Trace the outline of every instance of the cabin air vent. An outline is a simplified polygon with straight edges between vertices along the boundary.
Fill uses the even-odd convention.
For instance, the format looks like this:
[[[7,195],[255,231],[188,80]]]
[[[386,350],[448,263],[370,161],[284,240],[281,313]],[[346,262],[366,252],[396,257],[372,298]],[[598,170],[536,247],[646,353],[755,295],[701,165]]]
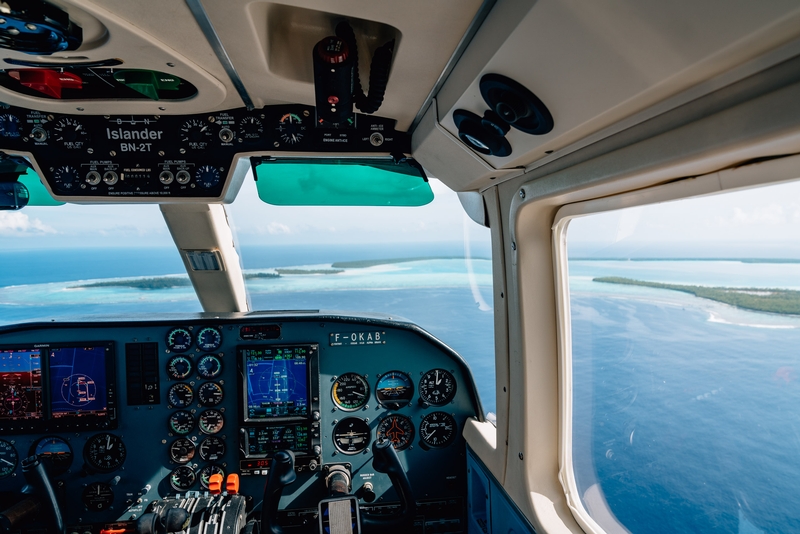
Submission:
[[[513,80],[499,74],[488,74],[482,77],[480,84],[481,95],[490,108],[482,117],[463,109],[458,109],[453,112],[453,120],[459,131],[459,138],[469,147],[482,154],[503,157],[510,155],[513,149],[505,136],[511,127],[531,135],[543,135],[553,130],[554,122],[552,116],[545,104],[526,88]]]
[[[213,250],[209,251],[197,250],[183,250],[187,260],[193,271],[221,271],[223,270],[221,258],[220,257],[218,251]]]

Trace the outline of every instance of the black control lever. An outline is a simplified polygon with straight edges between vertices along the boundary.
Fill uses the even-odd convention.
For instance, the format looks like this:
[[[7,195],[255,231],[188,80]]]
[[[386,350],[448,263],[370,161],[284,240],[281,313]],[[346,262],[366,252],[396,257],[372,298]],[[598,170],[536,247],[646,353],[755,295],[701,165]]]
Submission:
[[[411,531],[413,527],[413,522],[416,512],[416,504],[408,477],[401,464],[398,456],[390,440],[377,441],[373,442],[373,468],[377,471],[388,475],[399,497],[401,505],[400,510],[397,514],[389,515],[372,516],[366,513],[361,513],[361,523],[365,534],[384,532],[388,529],[400,531]]]
[[[50,531],[59,534],[64,534],[64,525],[60,509],[51,483],[44,466],[36,455],[32,455],[22,461],[22,471],[27,483],[31,485],[35,490],[42,503],[42,507],[46,510],[50,524]]]
[[[268,481],[265,490],[262,504],[261,527],[262,534],[283,534],[283,530],[276,521],[279,504],[283,488],[296,480],[296,474],[294,468],[295,461],[293,452],[285,449],[274,454],[270,465]]]

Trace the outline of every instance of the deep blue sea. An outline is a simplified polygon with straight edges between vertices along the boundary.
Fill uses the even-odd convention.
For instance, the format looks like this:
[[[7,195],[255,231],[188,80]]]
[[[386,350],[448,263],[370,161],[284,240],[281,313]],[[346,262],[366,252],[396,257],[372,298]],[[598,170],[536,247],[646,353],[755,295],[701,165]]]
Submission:
[[[574,385],[573,448],[576,479],[586,507],[591,508],[593,486],[598,483],[609,506],[619,521],[634,533],[666,533],[689,532],[746,534],[800,532],[800,318],[745,311],[673,291],[592,282],[592,277],[614,275],[642,280],[739,287],[796,288],[800,285],[800,264],[746,264],[738,262],[651,262],[583,261],[570,263]]]

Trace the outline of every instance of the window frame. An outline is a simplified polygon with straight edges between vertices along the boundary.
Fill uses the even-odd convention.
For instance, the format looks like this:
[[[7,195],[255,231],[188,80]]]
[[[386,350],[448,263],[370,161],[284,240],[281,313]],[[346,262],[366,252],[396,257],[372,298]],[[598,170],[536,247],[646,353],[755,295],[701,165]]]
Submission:
[[[800,180],[800,156],[789,156],[745,165],[611,196],[563,205],[556,212],[551,229],[557,316],[557,333],[559,384],[559,456],[558,477],[565,495],[567,504],[574,518],[585,531],[594,534],[610,533],[614,534],[631,532],[617,521],[606,504],[604,521],[613,526],[607,531],[591,516],[581,500],[576,481],[573,462],[572,417],[573,410],[572,353],[572,338],[567,239],[569,224],[573,219],[611,211],[672,201],[700,197]]]

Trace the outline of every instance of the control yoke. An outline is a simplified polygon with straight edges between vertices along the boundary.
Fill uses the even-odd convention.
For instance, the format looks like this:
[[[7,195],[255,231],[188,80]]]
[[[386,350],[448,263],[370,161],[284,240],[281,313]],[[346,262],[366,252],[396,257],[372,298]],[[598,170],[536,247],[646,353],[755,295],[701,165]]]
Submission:
[[[378,472],[388,475],[396,492],[400,499],[400,509],[398,513],[390,515],[373,515],[359,512],[357,497],[346,493],[350,477],[335,471],[326,479],[332,498],[321,501],[320,506],[321,510],[320,517],[321,521],[328,521],[323,517],[330,509],[331,503],[337,501],[351,501],[348,516],[356,520],[356,524],[360,523],[360,527],[352,532],[362,532],[366,534],[376,534],[385,532],[389,529],[393,531],[406,531],[412,529],[416,510],[415,501],[408,477],[390,440],[376,440],[373,444],[373,468]],[[283,488],[296,480],[296,474],[294,470],[294,455],[290,450],[277,452],[273,457],[262,504],[261,531],[266,534],[283,534],[283,530],[277,522],[277,513]]]

